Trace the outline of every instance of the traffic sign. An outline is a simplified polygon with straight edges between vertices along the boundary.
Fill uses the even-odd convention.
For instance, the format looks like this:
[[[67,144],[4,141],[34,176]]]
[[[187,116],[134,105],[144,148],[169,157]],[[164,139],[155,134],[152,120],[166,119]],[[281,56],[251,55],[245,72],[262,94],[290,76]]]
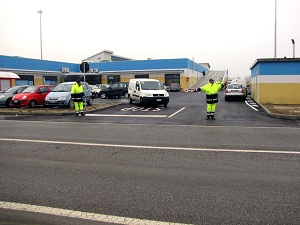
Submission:
[[[80,67],[80,71],[83,73],[87,73],[89,70],[89,64],[86,62],[82,62],[84,63],[81,63]]]

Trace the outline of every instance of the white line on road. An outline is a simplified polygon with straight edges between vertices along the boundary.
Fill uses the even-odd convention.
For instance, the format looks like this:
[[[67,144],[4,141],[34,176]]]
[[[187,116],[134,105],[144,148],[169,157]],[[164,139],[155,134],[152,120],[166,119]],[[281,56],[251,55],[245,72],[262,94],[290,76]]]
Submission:
[[[55,141],[37,140],[16,139],[6,138],[0,138],[0,141],[25,142],[36,143],[61,144],[68,145],[74,145],[79,146],[77,145],[86,146],[92,146],[107,147],[128,148],[149,149],[170,150],[191,151],[199,151],[220,152],[227,152],[248,153],[261,153],[280,154],[293,154],[300,155],[300,151],[287,151],[265,150],[256,150],[228,149],[215,149],[201,148],[179,147],[154,146],[131,145],[106,144],[97,143],[93,143],[71,142]]]
[[[168,116],[168,118],[170,118],[174,116],[186,108],[184,106],[183,108],[172,114],[173,115]]]
[[[102,222],[119,224],[142,225],[140,224],[147,225],[155,224],[158,225],[178,225],[183,223],[177,223],[165,222],[149,220],[145,220],[133,218],[123,217],[108,215],[94,213],[84,212],[80,211],[57,208],[42,206],[28,204],[9,202],[0,201],[0,209],[12,210],[23,211],[37,213],[45,214],[49,215],[66,217],[71,218],[83,219],[86,220]]]
[[[260,111],[259,110],[255,108],[246,101],[244,102],[250,107],[256,111]]]
[[[106,114],[87,114],[84,116],[95,117],[137,117],[152,118],[164,118],[168,116],[166,115],[122,115]]]

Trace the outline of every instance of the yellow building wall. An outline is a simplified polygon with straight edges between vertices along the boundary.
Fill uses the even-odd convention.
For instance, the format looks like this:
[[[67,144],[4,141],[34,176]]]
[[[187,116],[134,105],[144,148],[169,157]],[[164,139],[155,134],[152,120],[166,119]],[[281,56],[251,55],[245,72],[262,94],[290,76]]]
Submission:
[[[34,80],[34,85],[43,85],[43,77],[35,77]]]
[[[258,90],[256,90],[253,84],[251,88],[253,88],[251,91],[253,95],[252,97],[260,103],[263,104],[300,104],[300,83],[272,83],[274,84],[268,83],[260,83],[262,84],[258,84]]]

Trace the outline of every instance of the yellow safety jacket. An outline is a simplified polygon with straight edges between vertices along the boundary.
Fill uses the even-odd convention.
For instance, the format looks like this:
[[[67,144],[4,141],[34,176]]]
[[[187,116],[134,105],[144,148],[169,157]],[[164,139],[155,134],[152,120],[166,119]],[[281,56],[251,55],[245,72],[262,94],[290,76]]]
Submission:
[[[205,92],[206,94],[206,100],[208,104],[217,103],[218,101],[218,91],[222,89],[222,82],[217,82],[212,84],[210,83],[209,83],[198,89]]]
[[[82,99],[84,95],[83,89],[83,86],[81,85],[79,86],[77,82],[72,86],[71,93],[71,97],[73,98],[74,102],[81,102],[84,100]]]

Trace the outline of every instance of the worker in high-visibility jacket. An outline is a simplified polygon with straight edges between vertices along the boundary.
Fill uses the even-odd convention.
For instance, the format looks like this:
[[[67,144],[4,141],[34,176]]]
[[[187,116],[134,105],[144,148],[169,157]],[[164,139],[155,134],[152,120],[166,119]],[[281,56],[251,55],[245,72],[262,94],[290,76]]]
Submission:
[[[77,115],[78,117],[79,114],[84,115],[83,106],[83,102],[84,92],[83,87],[81,83],[81,80],[77,80],[75,84],[72,87],[71,92],[71,96],[73,100],[75,108],[75,115]]]
[[[208,84],[204,85],[204,86],[199,88],[195,90],[196,92],[203,91],[206,93],[207,111],[207,116],[206,120],[213,119],[211,120],[215,120],[215,117],[216,105],[218,101],[218,93],[224,86],[225,85],[221,82],[217,82],[215,83],[213,79],[210,79]]]

